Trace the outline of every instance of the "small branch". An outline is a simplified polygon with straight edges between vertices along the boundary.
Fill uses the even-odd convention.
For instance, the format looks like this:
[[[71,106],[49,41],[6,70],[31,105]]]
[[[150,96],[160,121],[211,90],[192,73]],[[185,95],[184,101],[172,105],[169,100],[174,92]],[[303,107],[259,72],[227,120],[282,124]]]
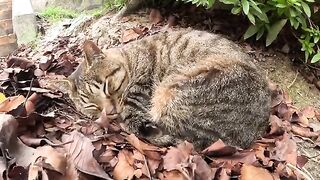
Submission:
[[[30,83],[30,87],[28,92],[26,96],[26,98],[24,102],[24,107],[29,97],[31,92],[34,79],[35,78],[32,78]]]
[[[287,163],[286,166],[293,170],[295,170],[301,174],[303,176],[304,176],[305,179],[310,180],[316,180],[311,176],[309,175],[311,175],[307,170],[307,173],[302,170],[301,170],[295,166],[289,163]]]
[[[299,71],[298,73],[298,69],[297,71],[294,79],[289,85],[290,86],[287,86],[288,89],[292,88],[291,87],[295,82],[297,78]]]

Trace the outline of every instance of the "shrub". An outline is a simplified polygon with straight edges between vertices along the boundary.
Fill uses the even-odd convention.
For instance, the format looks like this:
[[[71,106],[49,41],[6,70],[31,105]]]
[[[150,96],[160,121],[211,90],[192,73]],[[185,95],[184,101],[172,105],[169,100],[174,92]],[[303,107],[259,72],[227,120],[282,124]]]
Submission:
[[[319,26],[314,23],[312,19],[318,11],[317,4],[312,0],[219,0],[220,2],[228,5],[232,5],[231,13],[236,15],[241,14],[245,15],[251,23],[244,35],[244,40],[254,36],[257,41],[266,34],[266,46],[268,46],[275,40],[282,29],[287,24],[289,24],[297,35],[296,36],[301,45],[301,51],[305,52],[305,62],[317,63],[320,59],[320,50],[318,44],[319,44],[320,34]],[[182,0],[186,2],[190,2],[199,6],[205,6],[209,8],[213,6],[216,0]]]

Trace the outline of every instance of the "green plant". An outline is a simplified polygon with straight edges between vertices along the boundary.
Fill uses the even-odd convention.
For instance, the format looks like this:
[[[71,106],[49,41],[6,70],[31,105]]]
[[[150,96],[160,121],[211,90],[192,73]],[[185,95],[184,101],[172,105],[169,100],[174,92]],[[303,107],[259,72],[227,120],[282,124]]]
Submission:
[[[122,6],[123,8],[126,2],[126,0],[109,0],[104,4],[104,8],[108,10],[113,9],[119,10],[120,8],[121,10]]]
[[[312,7],[315,6],[314,0],[218,0],[222,3],[233,6],[231,10],[231,14],[243,14],[247,17],[251,24],[248,28],[244,35],[244,40],[254,36],[257,41],[266,34],[266,46],[269,46],[276,38],[285,25],[289,23],[298,39],[301,45],[301,51],[303,51],[305,55],[305,61],[313,63],[320,61],[320,52],[319,45],[320,33],[318,25],[312,22],[312,17],[316,15]],[[183,0],[183,1],[205,6],[209,8],[213,6],[216,0]]]
[[[74,18],[78,16],[79,14],[74,10],[68,9],[61,7],[48,7],[40,13],[40,17],[41,16],[45,18],[49,19],[49,20],[54,22],[64,18]]]

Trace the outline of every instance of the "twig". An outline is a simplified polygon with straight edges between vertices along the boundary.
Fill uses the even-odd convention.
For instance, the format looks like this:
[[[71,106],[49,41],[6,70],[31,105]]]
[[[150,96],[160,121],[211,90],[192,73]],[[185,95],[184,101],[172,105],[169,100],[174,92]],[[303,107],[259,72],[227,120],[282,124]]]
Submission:
[[[315,180],[309,172],[307,173],[293,165],[289,163],[287,163],[286,166],[292,169],[297,171],[303,176],[304,176],[305,179],[310,180]]]
[[[149,180],[153,180],[153,179],[151,175],[151,174],[147,160],[144,154],[143,156],[145,163],[146,168],[148,173],[149,179]]]
[[[24,102],[24,107],[29,97],[31,92],[34,79],[35,78],[32,78],[30,83],[30,87],[28,92],[26,96],[26,98]]]
[[[289,84],[290,85],[286,87],[289,89],[291,88],[291,87],[295,82],[297,78],[298,74],[298,70],[297,70],[294,80]]]
[[[187,180],[191,180],[191,179],[187,173],[186,174],[186,170],[185,172],[181,166],[178,166],[177,169],[181,174],[182,172],[182,174]]]
[[[303,140],[304,141],[306,141],[312,144],[316,144],[315,143],[312,139],[305,137],[295,134],[292,135],[295,137],[297,137]]]

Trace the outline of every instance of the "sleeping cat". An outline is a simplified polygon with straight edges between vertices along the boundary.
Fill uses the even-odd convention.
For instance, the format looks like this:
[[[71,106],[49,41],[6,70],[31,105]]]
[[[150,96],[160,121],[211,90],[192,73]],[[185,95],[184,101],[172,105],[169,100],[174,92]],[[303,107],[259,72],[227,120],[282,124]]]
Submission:
[[[197,149],[201,149],[221,138],[226,144],[246,148],[256,139],[264,133],[268,124],[270,96],[266,79],[252,62],[250,57],[246,54],[234,43],[218,35],[212,34],[206,32],[187,29],[174,32],[163,32],[127,44],[118,48],[107,49],[103,53],[92,41],[85,41],[84,46],[85,59],[71,76],[67,78],[69,94],[78,109],[85,114],[92,117],[98,117],[104,108],[108,117],[123,123],[125,130],[158,145],[175,145],[185,140],[192,142]]]

